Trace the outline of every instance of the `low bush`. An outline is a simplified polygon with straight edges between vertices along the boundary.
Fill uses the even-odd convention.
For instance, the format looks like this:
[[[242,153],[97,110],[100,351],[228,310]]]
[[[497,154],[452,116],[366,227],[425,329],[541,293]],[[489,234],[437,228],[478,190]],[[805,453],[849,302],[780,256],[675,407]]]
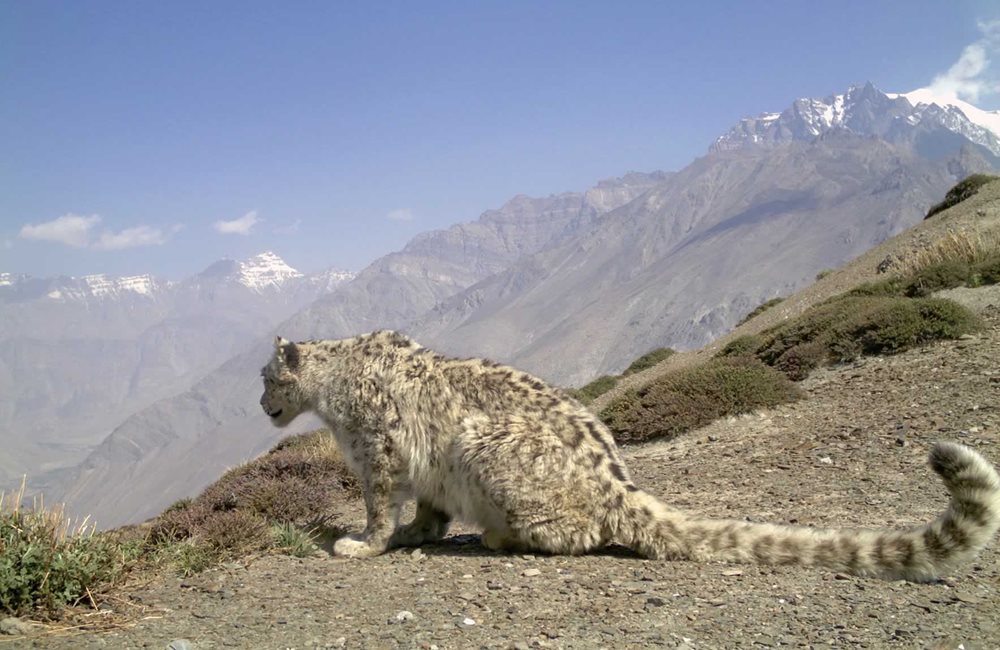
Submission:
[[[654,366],[660,362],[676,353],[672,348],[661,347],[646,353],[634,360],[622,374],[625,376],[642,371]]]
[[[892,354],[935,340],[955,338],[975,330],[980,326],[977,318],[965,308],[951,301],[931,298],[908,298],[888,294],[889,281],[860,287],[858,292],[843,295],[809,309],[797,318],[753,336],[734,340],[719,353],[720,358],[751,354],[795,380],[803,379],[812,369],[825,364],[851,360],[861,355]]]
[[[975,195],[981,188],[984,185],[1000,178],[996,176],[984,174],[973,174],[958,183],[949,190],[943,200],[929,209],[925,219],[933,216]]]
[[[753,358],[738,357],[726,359],[714,359],[700,365],[666,373],[640,388],[627,391],[609,404],[600,414],[601,419],[608,425],[617,441],[623,444],[642,442],[659,438],[671,438],[723,416],[739,414],[797,399],[800,391],[785,376]]]
[[[223,560],[271,548],[297,553],[302,551],[302,542],[290,543],[292,532],[299,525],[313,525],[326,519],[335,501],[360,497],[360,485],[344,463],[329,432],[319,431],[285,439],[266,454],[244,465],[231,469],[194,499],[183,500],[173,505],[150,523],[148,541],[152,557],[172,565],[181,573],[196,572]]]
[[[784,301],[784,297],[775,297],[759,305],[749,313],[741,320],[737,324],[737,328],[765,311]]]
[[[615,387],[620,379],[616,376],[608,375],[603,375],[582,387],[581,388],[569,391],[569,394],[583,404],[588,404],[601,395],[609,391]]]
[[[39,503],[30,508],[22,507],[23,490],[9,497],[4,505],[4,496],[0,494],[0,611],[10,615],[54,615],[61,607],[89,600],[116,580],[138,553],[138,545],[123,545],[112,533],[95,533],[94,528],[83,523],[74,525],[65,517],[61,508],[46,509]]]

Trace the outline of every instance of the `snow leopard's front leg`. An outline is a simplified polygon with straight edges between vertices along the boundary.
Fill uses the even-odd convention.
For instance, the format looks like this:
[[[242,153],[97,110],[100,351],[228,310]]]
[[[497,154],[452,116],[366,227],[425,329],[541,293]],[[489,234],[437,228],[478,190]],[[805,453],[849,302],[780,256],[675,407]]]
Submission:
[[[380,439],[356,439],[355,444],[364,448],[355,449],[364,460],[363,464],[362,480],[367,519],[366,529],[359,535],[348,535],[337,540],[334,545],[335,554],[348,557],[366,558],[380,555],[388,549],[396,523],[397,504],[392,497],[395,484],[392,448],[387,437]]]

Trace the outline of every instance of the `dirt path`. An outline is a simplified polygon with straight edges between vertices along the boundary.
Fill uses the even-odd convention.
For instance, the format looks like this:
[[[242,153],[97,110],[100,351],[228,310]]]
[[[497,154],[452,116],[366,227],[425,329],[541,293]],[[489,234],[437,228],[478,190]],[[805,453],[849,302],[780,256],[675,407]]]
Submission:
[[[369,561],[347,560],[321,555],[307,559],[273,556],[223,567],[189,579],[167,577],[124,594],[137,621],[106,632],[44,634],[18,639],[0,637],[0,647],[83,648],[302,648],[620,648],[624,647],[721,648],[758,646],[1000,648],[1000,555],[996,543],[967,571],[931,585],[852,578],[823,570],[649,561],[614,552],[584,557],[509,556],[484,551],[473,532],[459,530],[443,543],[417,552],[403,549]],[[804,384],[808,400],[750,416],[721,421],[671,442],[632,448],[626,454],[637,483],[674,504],[706,515],[815,525],[902,526],[927,521],[946,505],[946,492],[924,462],[931,442],[941,439],[959,440],[1000,463],[1000,291],[976,290],[963,298],[985,311],[991,328],[978,337],[814,373]],[[360,529],[364,516],[359,508],[344,514]]]

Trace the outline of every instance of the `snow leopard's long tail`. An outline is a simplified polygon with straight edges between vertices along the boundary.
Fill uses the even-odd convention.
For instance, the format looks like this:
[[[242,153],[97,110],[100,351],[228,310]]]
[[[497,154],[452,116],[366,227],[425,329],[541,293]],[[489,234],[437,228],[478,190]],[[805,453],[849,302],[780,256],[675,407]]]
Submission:
[[[630,491],[625,499],[625,515],[619,525],[615,541],[651,557],[708,561],[714,560],[749,563],[811,565],[863,576],[922,581],[932,580],[968,563],[991,541],[1000,526],[1000,477],[989,462],[973,450],[955,443],[937,443],[930,453],[930,464],[943,480],[951,495],[949,507],[931,523],[900,530],[823,529],[800,526],[761,524],[735,520],[702,519],[671,509],[643,491]]]

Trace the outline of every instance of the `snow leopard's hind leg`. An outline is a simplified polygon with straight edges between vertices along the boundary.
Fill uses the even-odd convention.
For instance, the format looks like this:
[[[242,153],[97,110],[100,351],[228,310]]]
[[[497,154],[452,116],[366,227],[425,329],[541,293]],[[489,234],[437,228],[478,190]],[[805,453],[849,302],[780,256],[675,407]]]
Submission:
[[[395,530],[389,541],[389,548],[419,546],[423,544],[437,541],[444,537],[447,532],[451,519],[448,514],[435,508],[427,502],[418,500],[416,514],[412,522]]]

